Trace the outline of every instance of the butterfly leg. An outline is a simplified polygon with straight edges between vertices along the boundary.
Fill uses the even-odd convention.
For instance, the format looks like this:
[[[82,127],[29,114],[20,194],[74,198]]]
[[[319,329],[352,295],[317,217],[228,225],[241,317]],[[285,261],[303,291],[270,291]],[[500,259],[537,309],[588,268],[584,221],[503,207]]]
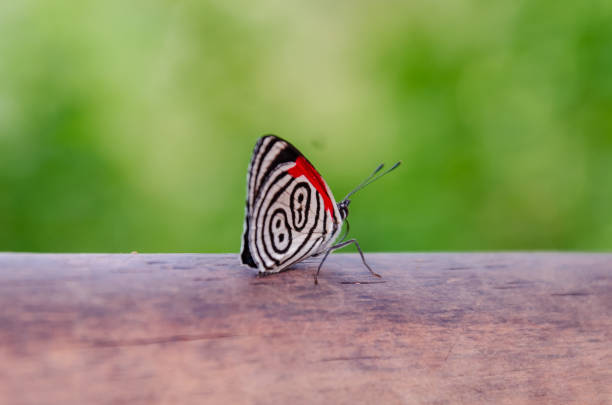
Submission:
[[[338,246],[338,245],[344,242],[349,232],[349,224],[348,219],[343,220],[346,224],[346,229],[344,233],[339,239],[339,243],[336,245],[331,247],[330,249],[340,248],[346,245]],[[323,253],[324,252],[320,252],[313,255],[311,256],[313,257],[317,257]],[[324,261],[326,257],[326,255],[323,260]],[[329,251],[324,251],[326,252],[330,251],[328,250]]]
[[[324,256],[320,263],[314,276],[314,281],[315,285],[318,284],[318,275],[323,264],[333,249],[334,247],[332,246],[326,251]]]
[[[340,239],[340,242],[337,244],[343,243],[346,238],[348,235],[350,228],[348,220],[348,218],[347,217],[344,221],[345,224],[346,222],[346,229],[344,233]]]
[[[347,241],[339,243],[331,247],[326,251],[325,255],[320,263],[316,273],[314,277],[315,284],[318,284],[318,275],[322,266],[324,262],[332,251],[342,248],[351,244],[355,244],[356,247],[361,257],[363,263],[370,272],[372,274],[377,277],[381,278],[381,276],[373,271],[371,267],[367,263],[363,253],[356,239],[352,239]]]
[[[368,270],[369,270],[371,274],[379,278],[382,278],[382,276],[374,272],[370,266],[367,263],[364,256],[363,252],[360,247],[356,239],[352,239],[342,243],[340,247],[343,247],[348,245],[352,243],[355,244],[356,247],[359,253],[363,263]]]

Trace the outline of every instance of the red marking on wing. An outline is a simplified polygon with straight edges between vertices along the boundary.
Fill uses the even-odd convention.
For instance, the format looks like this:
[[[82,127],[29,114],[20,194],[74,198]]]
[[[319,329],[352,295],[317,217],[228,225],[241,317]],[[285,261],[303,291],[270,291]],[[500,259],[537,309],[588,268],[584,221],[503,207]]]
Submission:
[[[323,198],[325,209],[329,211],[329,212],[333,219],[333,204],[330,197],[327,192],[325,184],[320,175],[308,161],[303,156],[299,156],[296,161],[296,165],[287,171],[294,178],[304,175],[320,194]]]

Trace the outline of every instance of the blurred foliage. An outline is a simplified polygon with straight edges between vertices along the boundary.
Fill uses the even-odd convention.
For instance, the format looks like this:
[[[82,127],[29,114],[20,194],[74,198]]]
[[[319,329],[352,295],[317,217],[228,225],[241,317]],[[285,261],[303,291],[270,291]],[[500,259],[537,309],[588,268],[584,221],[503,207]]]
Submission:
[[[610,250],[612,243],[612,4],[609,0],[488,2],[483,0],[388,2],[348,1],[326,2],[123,1],[29,0],[0,2],[0,251],[209,252],[239,251],[244,211],[246,167],[257,136],[272,132],[293,142],[318,167],[339,199],[380,163],[404,160],[399,170],[354,196],[351,206],[351,232],[367,251],[546,249]]]

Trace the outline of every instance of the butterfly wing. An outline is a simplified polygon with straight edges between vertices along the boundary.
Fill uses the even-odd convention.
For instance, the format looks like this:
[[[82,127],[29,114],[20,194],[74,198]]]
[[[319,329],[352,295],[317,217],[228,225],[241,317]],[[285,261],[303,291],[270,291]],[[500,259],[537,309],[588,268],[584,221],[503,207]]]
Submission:
[[[340,233],[342,219],[330,189],[309,161],[290,143],[273,135],[269,135],[259,139],[255,147],[247,175],[247,194],[246,211],[241,253],[241,259],[243,264],[258,268],[260,272],[278,272],[301,260],[327,249]]]

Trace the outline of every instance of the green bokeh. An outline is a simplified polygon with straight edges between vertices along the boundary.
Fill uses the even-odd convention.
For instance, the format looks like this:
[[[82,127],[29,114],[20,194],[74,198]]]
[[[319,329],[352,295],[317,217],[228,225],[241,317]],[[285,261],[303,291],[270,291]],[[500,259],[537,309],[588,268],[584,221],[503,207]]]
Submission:
[[[404,161],[399,171],[354,196],[351,206],[351,232],[367,251],[487,250],[609,250],[612,246],[612,4],[609,0],[516,2],[456,1],[223,2],[123,1],[40,1],[0,2],[0,251],[99,252],[236,252],[239,248],[244,210],[246,166],[257,137],[272,132],[292,141],[315,164],[339,199],[381,162]]]

